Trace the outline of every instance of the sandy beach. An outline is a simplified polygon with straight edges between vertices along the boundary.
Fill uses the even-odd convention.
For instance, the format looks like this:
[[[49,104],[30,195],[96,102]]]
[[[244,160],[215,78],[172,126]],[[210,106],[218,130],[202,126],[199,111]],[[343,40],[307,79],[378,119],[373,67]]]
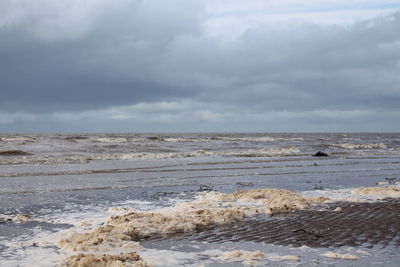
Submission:
[[[400,260],[398,253],[400,242],[400,201],[399,134],[94,134],[0,135],[0,264],[6,266],[90,266],[96,264],[100,266],[239,266],[245,265],[266,266],[396,266]],[[312,156],[319,151],[324,152],[326,156]]]

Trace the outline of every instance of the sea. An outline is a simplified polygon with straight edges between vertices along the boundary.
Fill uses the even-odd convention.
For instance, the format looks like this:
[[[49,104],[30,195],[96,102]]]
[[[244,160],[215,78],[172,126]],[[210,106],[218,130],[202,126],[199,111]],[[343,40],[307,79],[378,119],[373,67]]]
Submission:
[[[323,235],[303,226],[297,230],[312,236],[315,240],[304,244],[288,236],[284,242],[276,236],[269,239],[251,239],[252,227],[245,227],[226,238],[209,238],[223,231],[228,231],[257,217],[264,221],[279,220],[285,223],[289,216],[296,216],[299,206],[275,213],[270,205],[272,196],[262,196],[243,200],[235,192],[253,192],[266,189],[277,189],[306,198],[325,198],[330,200],[306,208],[321,212],[351,204],[382,202],[398,198],[400,175],[400,133],[133,133],[61,133],[57,134],[0,134],[0,266],[77,266],[64,260],[79,253],[98,255],[122,255],[127,242],[132,243],[128,250],[137,252],[146,264],[154,266],[242,266],[246,264],[260,266],[400,266],[400,235],[394,230],[386,243],[380,235],[378,239],[359,238],[357,242],[342,244],[336,240],[324,246],[317,242]],[[225,209],[246,205],[246,211],[258,210],[220,221],[213,221],[204,228],[171,226],[168,235],[155,226],[150,227],[144,218],[141,222],[147,234],[120,244],[115,239],[107,246],[84,249],[80,247],[73,248],[60,245],[60,241],[74,234],[90,233],[127,212],[139,214],[170,214],[190,224],[186,217],[194,211],[201,217],[198,207],[209,212]],[[388,189],[388,194],[354,193],[356,188],[373,188]],[[393,209],[388,216],[399,218],[400,210]],[[269,197],[268,212],[260,212],[263,208]],[[122,262],[123,266],[136,266],[134,262]],[[185,204],[191,204],[190,210],[181,207]],[[100,242],[106,243],[109,237],[104,237]],[[207,230],[208,238],[201,233]],[[235,204],[225,200],[230,197]],[[283,230],[285,224],[279,223]]]

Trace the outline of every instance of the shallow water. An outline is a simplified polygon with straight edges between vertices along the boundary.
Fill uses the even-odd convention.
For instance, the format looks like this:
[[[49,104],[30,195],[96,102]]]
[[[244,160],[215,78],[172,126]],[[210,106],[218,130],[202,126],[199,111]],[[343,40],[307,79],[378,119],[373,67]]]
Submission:
[[[349,134],[345,133],[309,134],[287,134],[48,134],[26,135],[0,135],[0,172],[0,214],[24,214],[31,218],[29,222],[0,220],[0,265],[15,266],[54,266],[70,254],[61,250],[55,245],[65,230],[87,231],[100,225],[111,215],[108,211],[110,207],[124,206],[142,210],[153,210],[193,199],[200,188],[209,188],[219,192],[229,192],[259,188],[283,188],[310,195],[335,196],[339,199],[349,193],[349,188],[373,186],[380,182],[400,182],[400,134]],[[300,261],[277,261],[269,258],[255,263],[262,265],[268,262],[283,266],[331,265],[336,264],[354,266],[378,265],[395,266],[400,260],[397,246],[363,248],[369,255],[355,252],[361,248],[351,247],[319,248],[302,249],[289,245],[285,246],[261,242],[244,241],[215,243],[180,239],[142,241],[139,253],[145,260],[158,266],[192,265],[197,266],[203,262],[206,266],[233,265],[216,257],[225,251],[239,249],[252,251],[259,250],[268,256],[274,253],[281,255],[295,254],[300,256]],[[360,260],[352,261],[326,258],[320,255],[327,251],[357,254]],[[312,157],[317,150],[327,152],[329,157]],[[160,255],[164,255],[170,259],[159,261]],[[241,267],[241,260],[234,263]]]

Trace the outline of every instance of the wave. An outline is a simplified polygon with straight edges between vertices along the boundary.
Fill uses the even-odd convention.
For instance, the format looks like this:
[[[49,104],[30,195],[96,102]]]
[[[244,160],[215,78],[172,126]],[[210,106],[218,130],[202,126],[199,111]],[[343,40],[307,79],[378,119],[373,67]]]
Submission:
[[[167,137],[165,138],[160,138],[160,141],[169,142],[208,142],[212,140],[209,138],[181,138]]]
[[[384,186],[367,187],[336,189],[317,190],[309,191],[303,191],[303,196],[312,198],[325,197],[330,199],[333,201],[366,202],[373,202],[378,201],[389,198],[400,198],[400,184],[390,185],[381,182],[380,185]]]
[[[302,138],[282,138],[263,136],[265,137],[231,137],[215,136],[217,137],[203,138],[194,138],[170,137],[149,139],[152,140],[156,140],[168,142],[200,142],[221,141],[234,141],[255,142],[266,142],[287,141],[304,141],[304,139]]]
[[[92,160],[120,160],[143,159],[161,159],[176,158],[199,157],[262,157],[285,156],[298,156],[300,152],[296,147],[290,146],[292,147],[271,148],[256,150],[252,150],[218,151],[209,151],[199,150],[191,152],[181,152],[159,153],[139,152],[141,153],[125,153],[105,154],[97,155],[99,154],[85,155],[59,156],[47,156],[27,158],[22,158],[4,159],[0,160],[0,164],[19,164],[30,163],[53,164],[61,163],[84,164]]]
[[[35,142],[36,140],[37,139],[30,137],[17,136],[13,137],[0,137],[0,141],[5,142]]]
[[[376,143],[362,144],[344,143],[338,143],[336,144],[328,144],[329,147],[341,148],[346,149],[353,149],[351,150],[358,149],[386,149],[387,147],[385,144],[381,143]]]
[[[92,142],[103,143],[124,143],[128,142],[128,139],[123,137],[103,137],[101,138],[96,138],[91,140]]]
[[[84,142],[88,140],[88,137],[86,136],[67,136],[69,137],[65,137],[64,139],[69,141],[78,142]]]
[[[292,156],[297,155],[301,152],[295,147],[284,147],[282,148],[272,148],[256,150],[247,150],[225,151],[211,151],[199,150],[192,152],[170,153],[133,153],[125,154],[127,153],[115,154],[101,155],[97,156],[95,155],[90,159],[95,160],[120,159],[135,159],[139,158],[150,159],[172,158],[195,157],[222,157],[226,156],[237,157],[256,157],[279,156]]]
[[[65,137],[64,140],[81,143],[84,142],[104,143],[124,143],[128,142],[128,139],[124,137],[100,137],[96,138],[85,136],[67,136],[69,137]]]
[[[292,137],[294,138],[288,138],[278,137],[280,138],[274,137],[265,136],[263,137],[213,137],[210,139],[215,140],[219,140],[234,141],[238,141],[257,142],[266,142],[285,141],[304,141],[304,139],[302,138]]]

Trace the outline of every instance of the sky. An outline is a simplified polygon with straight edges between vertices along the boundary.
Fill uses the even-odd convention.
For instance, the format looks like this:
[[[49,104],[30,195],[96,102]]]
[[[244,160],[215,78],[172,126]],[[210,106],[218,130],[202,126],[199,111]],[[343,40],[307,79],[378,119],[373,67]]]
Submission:
[[[1,0],[0,5],[0,132],[365,132],[400,132],[400,1],[378,0],[191,0]]]

